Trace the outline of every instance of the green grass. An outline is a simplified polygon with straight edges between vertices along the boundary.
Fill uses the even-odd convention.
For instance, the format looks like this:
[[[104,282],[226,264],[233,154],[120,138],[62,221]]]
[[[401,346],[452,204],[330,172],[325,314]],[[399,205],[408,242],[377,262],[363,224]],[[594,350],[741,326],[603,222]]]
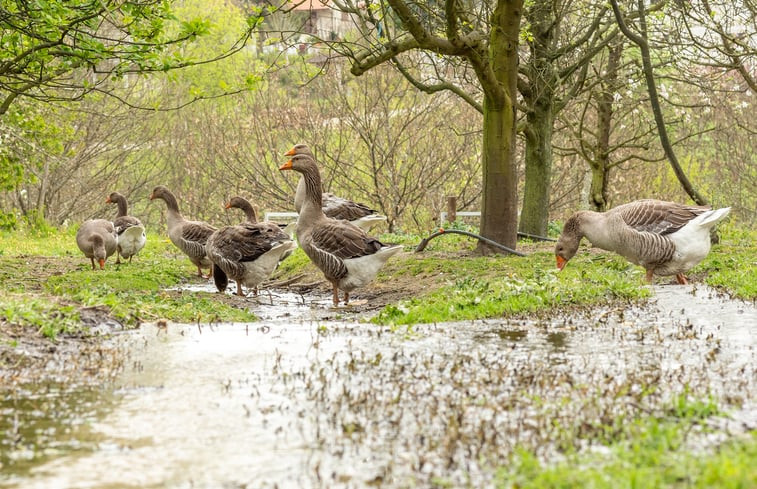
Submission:
[[[420,260],[401,268],[400,275],[418,276],[424,274],[436,275],[447,284],[421,297],[413,298],[398,305],[387,306],[373,319],[381,324],[409,324],[454,321],[518,315],[557,308],[594,304],[611,300],[639,300],[650,296],[649,288],[642,287],[641,273],[631,268],[623,261],[611,256],[580,257],[559,273],[554,266],[552,253],[538,252],[526,258],[510,257],[484,257],[461,260]]]
[[[757,300],[757,239],[757,231],[726,227],[723,231],[720,244],[714,246],[710,254],[694,271],[704,271],[708,274],[705,280],[707,284],[722,290],[727,290],[737,297],[749,300]]]
[[[215,294],[199,292],[167,293],[166,289],[193,279],[196,269],[164,236],[149,234],[146,247],[130,262],[116,266],[114,256],[108,259],[105,270],[92,270],[90,261],[81,254],[75,243],[75,229],[56,233],[17,233],[0,235],[0,278],[6,291],[15,295],[4,297],[0,305],[0,320],[36,329],[53,339],[60,333],[86,333],[79,321],[78,306],[105,306],[112,316],[127,326],[136,326],[139,322],[163,319],[180,322],[209,321],[254,321],[258,319],[250,311],[229,305],[216,299]],[[47,280],[37,280],[35,266],[46,268]],[[36,266],[30,257],[38,258]]]
[[[517,451],[510,464],[499,469],[496,478],[496,487],[504,489],[547,489],[590,488],[594,489],[701,488],[745,489],[757,487],[757,430],[742,437],[733,437],[719,447],[699,448],[696,442],[688,443],[691,433],[707,432],[706,419],[717,413],[717,408],[709,401],[689,401],[680,396],[664,416],[640,418],[629,423],[620,436],[604,445],[604,453],[572,453],[559,463],[547,465],[539,461],[533,452],[522,449]]]
[[[61,333],[76,333],[80,331],[81,327],[79,311],[72,305],[64,305],[36,298],[8,294],[0,297],[0,316],[5,322],[36,330],[39,333],[53,340]]]

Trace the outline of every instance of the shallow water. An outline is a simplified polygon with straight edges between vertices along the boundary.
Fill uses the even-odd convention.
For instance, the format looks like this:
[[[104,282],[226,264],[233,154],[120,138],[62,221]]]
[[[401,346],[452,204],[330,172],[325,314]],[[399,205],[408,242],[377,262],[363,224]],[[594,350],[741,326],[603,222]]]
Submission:
[[[521,321],[490,320],[396,329],[328,320],[328,298],[318,298],[314,304],[295,294],[264,295],[254,310],[263,320],[257,324],[148,325],[128,339],[131,357],[115,385],[106,388],[35,386],[0,401],[2,443],[0,487],[46,488],[199,487],[430,487],[433,480],[447,480],[454,486],[485,487],[491,483],[494,467],[505,462],[516,445],[534,449],[547,460],[557,455],[565,437],[590,440],[597,427],[619,417],[658,412],[675,395],[686,392],[698,399],[711,394],[730,415],[712,420],[715,433],[691,439],[700,446],[757,427],[757,361],[757,307],[723,298],[706,288],[661,286],[649,306],[597,310],[594,314],[547,320]]]

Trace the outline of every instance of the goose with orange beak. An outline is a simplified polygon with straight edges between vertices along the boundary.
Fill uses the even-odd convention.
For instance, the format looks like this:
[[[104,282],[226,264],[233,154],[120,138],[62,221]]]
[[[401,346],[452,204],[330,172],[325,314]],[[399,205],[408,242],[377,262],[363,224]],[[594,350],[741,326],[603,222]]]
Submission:
[[[322,208],[325,215],[330,218],[346,220],[359,227],[367,232],[374,226],[379,223],[387,221],[387,217],[378,213],[378,212],[367,205],[337,196],[331,193],[326,192],[322,194]],[[299,213],[305,198],[305,186],[304,181],[301,177],[296,190],[294,202],[295,206],[295,210]],[[308,145],[300,143],[293,146],[290,150],[285,153],[285,156],[294,156],[300,154],[308,155],[315,161],[313,154]]]
[[[555,248],[557,266],[561,271],[577,251],[581,240],[584,236],[596,247],[618,253],[629,261],[645,268],[647,281],[651,284],[654,275],[665,276],[675,275],[679,284],[689,283],[685,273],[704,259],[711,249],[710,230],[729,214],[730,207],[712,210],[708,207],[686,205],[651,199],[645,199],[618,206],[606,212],[579,211],[572,215],[566,222]]]
[[[375,238],[368,236],[365,231],[347,221],[330,218],[325,215],[322,208],[322,187],[320,173],[315,161],[310,155],[296,154],[278,169],[283,170],[292,170],[301,174],[304,182],[305,193],[296,227],[296,235],[302,249],[311,260],[322,272],[327,280],[332,284],[333,294],[332,300],[335,307],[339,305],[339,290],[344,291],[344,304],[348,305],[351,291],[364,286],[374,279],[387,260],[401,251],[403,246],[385,245]]]

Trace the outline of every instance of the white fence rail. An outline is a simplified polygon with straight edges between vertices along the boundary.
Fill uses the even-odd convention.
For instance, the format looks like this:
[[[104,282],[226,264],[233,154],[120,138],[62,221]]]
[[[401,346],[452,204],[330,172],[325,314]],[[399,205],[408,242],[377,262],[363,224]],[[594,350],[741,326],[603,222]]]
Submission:
[[[264,215],[264,221],[277,220],[297,220],[298,216],[297,212],[266,212]]]
[[[478,211],[459,211],[455,213],[457,217],[480,217],[482,212]],[[447,222],[447,217],[448,213],[445,211],[440,212],[440,226]]]

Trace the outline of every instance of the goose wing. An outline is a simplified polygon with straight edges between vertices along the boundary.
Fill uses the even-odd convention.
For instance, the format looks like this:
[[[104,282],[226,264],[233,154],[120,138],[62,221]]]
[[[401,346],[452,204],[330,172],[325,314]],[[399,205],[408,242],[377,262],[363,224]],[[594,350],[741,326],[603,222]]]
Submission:
[[[368,215],[376,214],[376,211],[364,204],[355,202],[335,195],[330,193],[324,193],[322,198],[323,206],[323,211],[326,216],[334,219],[338,219],[352,221]]]
[[[205,256],[205,245],[209,236],[215,232],[216,228],[207,223],[199,221],[185,221],[181,230],[181,238],[185,251],[189,254],[200,257]]]
[[[128,228],[135,226],[142,226],[141,221],[137,218],[129,215],[116,218],[112,221],[116,231],[119,235]]]
[[[337,258],[342,259],[356,258],[376,253],[383,245],[380,241],[367,235],[363,230],[348,222],[336,220],[329,220],[312,230],[312,244],[323,251],[333,254]]]
[[[618,206],[612,211],[618,213],[627,225],[638,231],[664,235],[676,232],[697,216],[707,211],[708,207],[691,206],[670,202],[651,199],[646,199]]]

